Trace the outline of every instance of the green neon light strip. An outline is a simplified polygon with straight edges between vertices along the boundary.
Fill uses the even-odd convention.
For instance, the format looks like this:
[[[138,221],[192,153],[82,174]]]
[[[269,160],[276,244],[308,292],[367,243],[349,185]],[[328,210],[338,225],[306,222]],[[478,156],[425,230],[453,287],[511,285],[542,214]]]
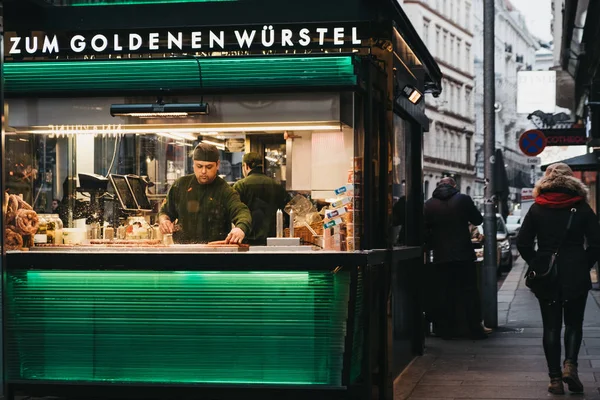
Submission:
[[[349,273],[311,272],[134,272],[36,270],[7,272],[6,345],[7,375],[10,380],[41,380],[82,382],[278,384],[340,386],[349,296]]]
[[[106,61],[12,62],[4,63],[5,90],[8,95],[47,93],[83,92],[87,95],[124,91],[181,90],[200,89],[198,64],[192,59],[160,59],[128,60],[120,59]],[[357,81],[351,56],[312,57],[293,57],[277,56],[260,58],[217,58],[201,59],[203,87],[209,89],[227,89],[277,87],[318,87],[355,85]]]
[[[120,5],[127,5],[150,4],[160,4],[183,3],[199,3],[222,2],[234,2],[239,0],[71,0],[68,5],[73,6],[97,6]]]

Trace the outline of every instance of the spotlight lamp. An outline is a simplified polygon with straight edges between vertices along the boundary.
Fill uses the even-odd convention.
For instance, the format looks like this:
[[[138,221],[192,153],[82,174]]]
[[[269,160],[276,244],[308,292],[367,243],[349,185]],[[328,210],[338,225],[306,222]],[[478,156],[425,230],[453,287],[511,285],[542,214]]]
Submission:
[[[423,96],[421,92],[415,88],[409,85],[406,85],[402,90],[403,94],[407,97],[410,102],[414,104],[418,104],[422,98]]]

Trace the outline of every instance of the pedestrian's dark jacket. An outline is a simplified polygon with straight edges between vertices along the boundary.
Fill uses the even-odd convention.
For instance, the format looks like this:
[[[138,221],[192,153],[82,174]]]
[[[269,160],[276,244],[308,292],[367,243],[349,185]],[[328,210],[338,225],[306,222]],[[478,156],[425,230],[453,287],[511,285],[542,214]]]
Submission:
[[[583,295],[591,288],[590,269],[596,261],[600,252],[600,227],[597,217],[587,202],[587,189],[577,178],[567,176],[542,177],[534,189],[535,202],[525,216],[517,238],[517,247],[524,261],[530,264],[538,254],[553,254],[563,237],[565,237],[564,243],[560,249],[558,263],[558,279],[553,285],[541,285],[533,291],[539,299],[556,300],[569,300]],[[570,229],[565,235],[571,208],[577,209]],[[534,244],[537,238],[537,250]]]
[[[424,211],[426,242],[427,249],[433,251],[433,263],[470,262],[476,260],[475,252],[471,239],[469,224],[478,225],[483,224],[483,217],[474,204],[470,196],[462,194],[453,186],[446,184],[441,184],[434,191],[431,199],[425,202]]]
[[[246,235],[250,232],[252,222],[250,212],[247,206],[241,202],[238,193],[231,188],[226,181],[219,177],[209,184],[199,184],[194,174],[178,178],[168,192],[167,197],[160,210],[160,214],[166,214],[174,223],[176,219],[183,229],[173,235],[174,241],[178,243],[203,243],[225,239],[232,228],[231,223],[243,230]]]
[[[284,210],[285,205],[289,202],[290,198],[284,187],[271,178],[263,174],[261,166],[251,170],[247,177],[237,182],[233,187],[239,194],[241,201],[249,207],[252,217],[252,228],[250,233],[247,238],[249,244],[266,244],[267,237],[275,237],[276,233],[276,213],[278,209]]]

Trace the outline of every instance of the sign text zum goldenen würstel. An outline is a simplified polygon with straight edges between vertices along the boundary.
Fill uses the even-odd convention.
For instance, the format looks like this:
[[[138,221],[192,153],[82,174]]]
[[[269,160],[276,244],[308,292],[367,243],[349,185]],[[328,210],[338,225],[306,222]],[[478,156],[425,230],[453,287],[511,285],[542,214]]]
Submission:
[[[63,35],[51,34],[31,36],[8,36],[6,54],[10,56],[29,55],[59,55],[63,52],[79,54],[128,53],[145,50],[171,52],[234,50],[251,50],[258,47],[266,49],[276,46],[284,48],[304,48],[317,45],[321,46],[325,45],[341,47],[346,46],[356,46],[361,44],[357,27],[325,27],[288,29],[284,28],[275,28],[271,25],[266,25],[261,29],[202,30],[192,31],[174,31],[139,33],[115,33],[79,34]]]

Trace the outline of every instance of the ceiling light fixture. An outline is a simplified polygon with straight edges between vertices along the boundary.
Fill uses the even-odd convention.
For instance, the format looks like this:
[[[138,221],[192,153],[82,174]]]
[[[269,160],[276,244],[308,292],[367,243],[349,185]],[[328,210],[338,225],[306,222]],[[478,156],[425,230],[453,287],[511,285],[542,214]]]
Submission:
[[[113,104],[110,108],[110,114],[114,117],[119,116],[123,117],[154,118],[181,118],[196,115],[207,115],[209,112],[209,107],[207,103],[191,103],[165,104],[160,98],[157,103],[151,104]]]
[[[162,95],[158,97],[156,103],[152,104],[113,104],[110,108],[110,113],[112,117],[126,117],[149,118],[183,118],[198,115],[205,115],[209,114],[209,107],[208,103],[204,103],[202,93],[200,103],[185,103],[165,104]],[[203,90],[202,68],[198,57],[192,55],[188,57],[192,57],[197,63],[199,75],[199,84],[200,94]]]
[[[202,139],[201,142],[204,143],[212,145],[216,147],[220,150],[225,150],[225,144],[221,142],[218,142],[210,140]]]

